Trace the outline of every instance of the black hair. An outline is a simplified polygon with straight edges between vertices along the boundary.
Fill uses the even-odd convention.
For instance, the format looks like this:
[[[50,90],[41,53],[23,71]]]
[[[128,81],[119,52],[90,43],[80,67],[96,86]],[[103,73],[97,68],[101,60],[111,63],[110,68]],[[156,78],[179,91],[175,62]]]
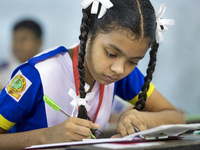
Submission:
[[[145,102],[147,97],[146,94],[149,88],[149,85],[152,79],[152,75],[154,71],[156,62],[156,55],[158,48],[159,44],[155,42],[156,19],[155,12],[153,7],[149,0],[111,0],[113,7],[109,8],[106,13],[103,17],[99,19],[97,18],[98,14],[90,14],[91,6],[86,9],[82,10],[83,14],[81,26],[80,31],[81,33],[79,37],[80,41],[80,46],[78,66],[80,82],[80,90],[79,88],[81,98],[85,98],[86,93],[84,89],[85,84],[84,77],[84,65],[83,67],[85,52],[86,44],[89,32],[91,36],[89,40],[93,41],[98,33],[108,33],[114,30],[127,31],[127,37],[134,37],[137,41],[137,39],[144,38],[148,40],[151,47],[150,54],[150,59],[147,70],[147,74],[144,80],[144,84],[139,95],[139,99],[136,104],[134,108],[138,110],[142,110],[145,106]],[[79,113],[78,117],[90,120],[84,107],[85,106],[80,106]],[[101,6],[99,5],[99,11]]]
[[[13,27],[13,31],[15,31],[22,28],[25,28],[33,31],[36,36],[36,37],[41,38],[42,36],[42,30],[40,25],[36,21],[30,20],[24,20],[17,22]]]

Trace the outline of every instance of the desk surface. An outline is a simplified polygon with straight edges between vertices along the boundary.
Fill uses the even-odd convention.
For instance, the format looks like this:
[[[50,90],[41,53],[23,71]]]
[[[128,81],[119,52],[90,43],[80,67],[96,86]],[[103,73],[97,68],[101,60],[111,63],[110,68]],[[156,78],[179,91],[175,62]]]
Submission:
[[[199,150],[200,148],[200,135],[189,134],[185,134],[184,137],[185,138],[173,140],[161,141],[160,142],[164,143],[161,145],[153,146],[142,148],[127,148],[126,150],[134,149],[141,150]],[[54,148],[50,150],[79,150],[77,149],[86,150],[106,150],[106,148],[94,147],[96,146],[90,145],[84,145],[80,146],[71,146],[63,148]]]

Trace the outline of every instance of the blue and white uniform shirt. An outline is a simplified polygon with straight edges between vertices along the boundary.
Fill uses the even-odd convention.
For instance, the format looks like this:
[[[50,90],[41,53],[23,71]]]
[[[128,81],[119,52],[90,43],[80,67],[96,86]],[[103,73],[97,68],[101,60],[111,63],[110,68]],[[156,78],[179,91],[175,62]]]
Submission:
[[[70,89],[76,90],[72,62],[67,49],[63,47],[59,47],[52,50],[45,51],[18,67],[13,73],[12,78],[5,88],[2,91],[0,95],[0,127],[6,130],[10,130],[12,132],[18,132],[54,126],[66,120],[68,118],[60,112],[55,110],[46,104],[43,100],[43,95],[45,94],[62,107],[62,109],[71,115],[73,108],[70,104],[72,98],[67,94]],[[109,119],[111,110],[112,102],[114,94],[134,104],[137,100],[138,95],[144,82],[144,77],[136,67],[132,73],[123,79],[115,83],[105,85],[104,89],[103,100],[95,122],[101,126],[99,130],[103,131]],[[93,99],[87,102],[91,107],[88,113],[92,121],[94,120],[99,102],[100,83],[96,82],[91,92],[96,93]],[[152,92],[154,87],[151,83],[148,93],[148,97]]]

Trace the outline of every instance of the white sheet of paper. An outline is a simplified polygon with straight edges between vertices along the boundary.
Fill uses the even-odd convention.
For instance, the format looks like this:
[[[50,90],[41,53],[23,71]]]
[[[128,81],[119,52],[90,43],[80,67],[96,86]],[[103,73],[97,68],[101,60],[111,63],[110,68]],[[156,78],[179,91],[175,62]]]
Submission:
[[[133,140],[133,138],[130,139],[126,138],[128,139],[116,138],[105,138],[103,139],[83,139],[83,141],[73,142],[56,143],[50,144],[34,145],[30,147],[25,148],[27,149],[40,148],[56,147],[67,146],[72,145],[76,145],[91,144],[101,143],[114,142],[123,142],[123,141],[125,142]]]
[[[92,146],[98,147],[110,149],[121,149],[132,148],[130,149],[137,148],[148,147],[152,146],[159,145],[163,144],[165,142],[145,142],[147,143],[141,142],[143,143],[133,143],[123,144],[107,143],[99,144],[95,144]]]
[[[111,138],[97,139],[83,139],[83,141],[73,142],[56,143],[50,144],[36,145],[30,146],[32,147],[27,147],[26,149],[40,148],[57,147],[75,145],[91,144],[104,143],[113,142],[117,142],[130,141],[135,139],[132,139],[139,135],[148,135],[153,136],[165,134],[169,136],[176,136],[180,134],[186,132],[184,131],[200,129],[200,123],[197,124],[183,124],[167,125],[163,125],[153,128],[143,131],[132,134],[122,138],[115,138],[109,139]]]
[[[126,139],[132,138],[139,135],[147,136],[145,135],[152,136],[161,135],[176,136],[189,130],[193,130],[200,129],[200,123],[195,123],[197,124],[181,124],[167,125],[163,125],[153,128],[143,131],[132,134],[122,138],[124,139],[128,138]]]

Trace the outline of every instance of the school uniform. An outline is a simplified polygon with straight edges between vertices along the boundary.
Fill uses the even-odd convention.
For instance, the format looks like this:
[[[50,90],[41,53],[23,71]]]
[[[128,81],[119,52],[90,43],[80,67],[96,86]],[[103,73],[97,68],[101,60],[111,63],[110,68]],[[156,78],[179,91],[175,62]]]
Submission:
[[[12,78],[6,87],[2,91],[0,95],[0,127],[11,132],[18,132],[25,131],[53,126],[62,122],[68,118],[59,111],[56,111],[43,101],[43,95],[46,95],[58,104],[66,112],[70,115],[77,116],[78,108],[73,113],[73,108],[70,104],[73,99],[67,92],[71,89],[76,91],[75,78],[74,73],[73,62],[69,55],[68,51],[65,47],[61,47],[50,49],[39,54],[17,68],[12,74]],[[128,75],[128,76],[118,82],[103,86],[103,96],[100,84],[96,82],[91,92],[95,92],[94,98],[86,103],[92,108],[87,112],[92,121],[100,125],[101,132],[106,126],[109,119],[114,95],[116,94],[123,99],[128,101],[134,104],[138,100],[138,95],[144,82],[144,77],[137,67]],[[154,87],[151,83],[148,93],[148,97],[154,91]],[[100,103],[100,95],[102,95],[102,103]]]

